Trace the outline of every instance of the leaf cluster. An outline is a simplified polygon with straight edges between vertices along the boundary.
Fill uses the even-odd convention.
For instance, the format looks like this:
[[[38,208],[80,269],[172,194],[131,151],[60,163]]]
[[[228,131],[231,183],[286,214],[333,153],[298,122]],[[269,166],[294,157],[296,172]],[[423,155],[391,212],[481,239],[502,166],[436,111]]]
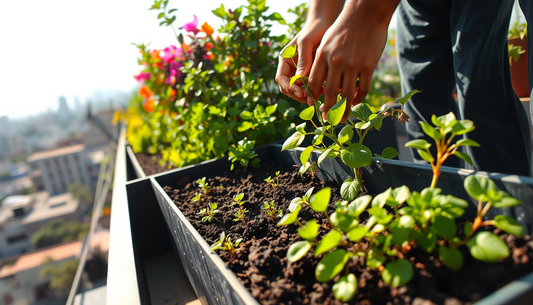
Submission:
[[[209,222],[211,223],[213,220],[217,220],[216,215],[216,214],[220,213],[220,210],[216,209],[218,208],[218,203],[209,203],[207,207],[205,208],[200,210],[199,215],[203,215],[205,216],[201,219],[202,223]]]
[[[210,246],[210,250],[214,251],[219,250],[230,252],[231,254],[235,254],[236,249],[239,245],[243,239],[239,239],[234,242],[232,242],[231,238],[228,236],[226,236],[225,232],[222,232],[220,236],[219,240]]]
[[[245,217],[244,219],[245,214],[249,212],[248,210],[244,208],[243,204],[246,202],[243,198],[245,193],[241,193],[234,196],[233,197],[233,203],[230,205],[238,205],[239,208],[235,214],[236,219],[235,217],[234,222],[241,221],[245,224]]]
[[[235,164],[238,163],[242,168],[245,173],[248,166],[256,168],[260,166],[260,159],[256,157],[258,156],[253,149],[256,141],[251,141],[246,138],[239,141],[236,146],[235,144],[228,147],[229,153],[229,160],[231,163],[230,170],[233,170],[235,168]]]
[[[283,211],[282,209],[278,209],[276,204],[274,200],[273,199],[270,203],[268,202],[264,202],[264,203],[261,207],[262,212],[269,218],[271,219],[275,219],[283,217]]]
[[[271,185],[274,190],[278,187],[280,183],[279,182],[279,177],[280,171],[277,171],[275,174],[275,178],[272,178],[270,175],[269,177],[264,179],[264,181]]]

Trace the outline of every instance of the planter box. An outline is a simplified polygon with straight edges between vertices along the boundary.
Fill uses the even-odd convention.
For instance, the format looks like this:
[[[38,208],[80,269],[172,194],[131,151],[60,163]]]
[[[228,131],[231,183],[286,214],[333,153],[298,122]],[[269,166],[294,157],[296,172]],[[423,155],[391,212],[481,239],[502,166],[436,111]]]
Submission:
[[[230,164],[225,157],[170,171],[150,177],[155,193],[187,274],[196,293],[203,304],[257,304],[257,302],[243,286],[216,253],[209,250],[209,246],[180,211],[164,191],[162,186],[174,185],[180,177],[187,177],[192,180],[228,171]],[[377,194],[391,187],[406,185],[413,191],[420,191],[429,185],[432,177],[431,167],[407,162],[379,159],[373,159],[372,165],[363,169],[363,179],[369,194]],[[531,235],[533,220],[533,178],[478,172],[492,178],[499,188],[522,200],[524,204],[516,207],[498,211],[516,218],[525,228],[527,233]],[[482,300],[479,304],[529,304],[533,295],[533,274],[510,284]],[[475,171],[450,168],[443,168],[439,181],[438,187],[442,188],[444,193],[470,200],[463,187],[463,180]],[[290,167],[295,164],[300,165],[299,156],[304,149],[299,149],[281,152],[281,144],[271,144],[255,149],[262,161],[272,160]],[[321,179],[333,179],[340,183],[352,172],[337,160],[325,159],[317,176]],[[473,203],[467,211],[467,217],[475,217],[475,208]],[[313,153],[312,158],[317,159],[319,154]],[[491,218],[497,212],[493,208]]]

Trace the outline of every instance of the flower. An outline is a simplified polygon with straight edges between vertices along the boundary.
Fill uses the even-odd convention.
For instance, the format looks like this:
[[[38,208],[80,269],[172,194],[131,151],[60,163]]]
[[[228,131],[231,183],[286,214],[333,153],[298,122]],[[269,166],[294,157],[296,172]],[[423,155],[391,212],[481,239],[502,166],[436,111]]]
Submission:
[[[146,81],[150,80],[151,76],[152,75],[148,72],[140,72],[139,74],[134,76],[138,83],[139,82]]]
[[[151,113],[153,110],[154,105],[155,101],[155,99],[151,98],[147,100],[144,105],[144,108],[146,111]]]
[[[212,35],[214,31],[212,27],[206,22],[204,22],[204,23],[201,27],[202,31],[206,33],[207,36],[211,36]]]
[[[203,55],[203,58],[205,59],[212,60],[210,61],[214,60],[214,55],[212,53],[208,53],[210,54]]]
[[[164,62],[169,63],[175,59],[176,58],[180,58],[181,52],[181,48],[179,48],[173,45],[172,45],[164,49],[163,50],[163,56],[162,58]]]
[[[199,31],[197,27],[198,23],[198,20],[196,15],[193,15],[194,17],[193,21],[188,23],[184,24],[181,28],[189,32],[191,32],[195,34],[196,35]]]
[[[151,91],[145,86],[141,86],[139,90],[139,94],[141,97],[148,98],[152,95]]]
[[[213,46],[213,44],[209,42],[205,43],[205,45],[206,51],[210,51],[210,50]]]

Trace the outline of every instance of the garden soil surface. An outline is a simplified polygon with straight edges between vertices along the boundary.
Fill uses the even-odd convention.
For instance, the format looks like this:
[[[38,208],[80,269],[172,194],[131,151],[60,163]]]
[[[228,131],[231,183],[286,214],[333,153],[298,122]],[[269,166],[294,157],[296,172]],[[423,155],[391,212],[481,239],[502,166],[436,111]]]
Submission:
[[[173,168],[174,167],[163,166],[158,162],[162,159],[162,155],[158,154],[152,155],[151,154],[137,153],[135,155],[138,161],[146,176],[148,176],[163,172]]]
[[[292,198],[303,196],[309,188],[314,187],[315,192],[324,187],[332,188],[332,202],[340,200],[339,185],[333,181],[324,182],[308,174],[300,178],[296,169],[282,167],[270,162],[259,169],[249,169],[245,174],[207,177],[212,190],[201,204],[196,205],[190,200],[200,190],[194,181],[180,179],[175,185],[165,186],[165,190],[192,224],[210,245],[215,243],[223,231],[234,241],[241,238],[242,242],[234,254],[217,250],[221,257],[260,304],[342,304],[332,296],[332,282],[320,283],[315,280],[315,268],[321,257],[315,258],[311,250],[298,262],[287,262],[286,251],[292,243],[301,240],[297,233],[298,224],[276,227],[277,220],[266,217],[259,205],[274,200],[285,213]],[[442,264],[437,257],[416,249],[405,255],[414,264],[414,277],[406,286],[396,288],[385,285],[380,272],[366,267],[363,257],[355,257],[349,262],[351,271],[358,278],[358,290],[350,304],[469,304],[480,299],[510,282],[530,273],[533,269],[533,242],[530,236],[520,239],[495,229],[494,233],[500,236],[509,246],[511,255],[500,263],[484,263],[471,258],[466,248],[460,249],[465,253],[464,268],[459,272],[453,271]],[[244,192],[245,208],[250,211],[246,214],[246,223],[233,221],[238,205],[231,205],[233,196]],[[212,223],[202,223],[198,212],[210,202],[217,202],[220,212]],[[315,218],[322,227],[328,228],[327,220],[306,207],[299,214],[301,222]],[[277,170],[281,171],[279,178],[279,187],[275,189],[263,180],[269,176],[274,177]],[[329,213],[334,212],[334,205],[330,203]],[[321,229],[322,236],[327,230]],[[367,217],[364,212],[361,219]]]

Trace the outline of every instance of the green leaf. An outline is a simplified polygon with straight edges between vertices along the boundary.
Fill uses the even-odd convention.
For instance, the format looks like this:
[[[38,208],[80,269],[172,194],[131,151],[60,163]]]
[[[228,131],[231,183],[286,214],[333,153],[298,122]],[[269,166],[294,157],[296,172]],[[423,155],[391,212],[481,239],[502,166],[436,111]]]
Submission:
[[[497,208],[508,208],[513,206],[520,205],[522,202],[520,200],[510,196],[507,193],[503,192],[497,192],[507,194],[500,199],[500,200],[492,202],[492,205]]]
[[[391,191],[391,195],[394,199],[397,205],[404,203],[410,196],[411,194],[409,189],[407,186],[403,185],[404,186],[398,187],[396,188]]]
[[[464,183],[464,187],[468,194],[478,201],[486,202],[484,201],[490,201],[491,193],[497,191],[495,183],[491,180],[487,178],[481,176],[475,175],[470,175],[465,179]]]
[[[426,150],[430,148],[431,144],[429,143],[425,140],[421,139],[416,139],[418,140],[412,140],[406,143],[405,146],[405,147],[409,147],[417,149]]]
[[[441,135],[438,130],[433,127],[425,122],[421,121],[419,122],[424,132],[425,133],[437,142],[439,142],[441,139]]]
[[[322,152],[317,161],[317,166],[318,164],[319,168],[323,160],[325,160],[328,155],[329,155],[333,148],[332,149],[331,147],[327,149],[323,152]]]
[[[305,138],[305,134],[301,132],[297,131],[289,137],[284,143],[282,149],[282,151],[290,149],[293,149],[297,147],[303,142]]]
[[[300,161],[302,164],[306,164],[307,163],[312,152],[314,148],[312,146],[308,146],[302,153],[300,156]]]
[[[417,242],[417,245],[423,249],[425,251],[429,253],[432,252],[436,245],[437,241],[437,235],[434,229],[430,229],[427,233],[424,232],[420,230],[421,231],[416,231],[415,238]]]
[[[469,132],[475,129],[475,127],[472,121],[468,120],[459,120],[453,125],[452,129],[452,133],[455,135],[461,135]]]
[[[346,107],[346,98],[343,98],[334,105],[326,114],[327,120],[332,126],[335,126],[339,124],[344,114]]]
[[[358,242],[365,236],[369,229],[363,226],[362,227],[358,227],[351,230],[347,233],[347,235],[350,241],[354,242]]]
[[[303,76],[299,75],[293,75],[295,76],[291,77],[290,81],[290,85],[289,87],[293,85],[295,81],[301,78]]]
[[[347,209],[347,214],[348,214],[354,217],[359,217],[359,216],[368,206],[372,198],[372,196],[368,195],[364,195],[360,197],[355,199],[355,200],[348,204]]]
[[[371,150],[367,147],[363,145],[358,143],[354,143],[349,145],[346,149],[342,150],[341,155],[341,160],[348,166],[354,168],[358,168],[370,165],[372,160],[372,154]]]
[[[412,216],[408,215],[404,215],[402,216],[401,216],[398,222],[398,226],[400,227],[407,228],[414,228],[416,223],[414,218]]]
[[[439,258],[446,266],[455,271],[460,271],[463,265],[463,256],[461,252],[457,249],[455,248],[448,248],[444,246],[440,246],[438,250],[439,256]]]
[[[344,143],[349,142],[352,140],[354,133],[353,127],[350,125],[345,125],[341,130],[338,135],[338,140],[340,143]]]
[[[374,270],[378,268],[383,265],[386,261],[386,257],[384,256],[379,256],[375,257],[368,257],[367,262],[367,266]]]
[[[330,220],[333,225],[338,228],[345,232],[347,232],[358,225],[360,223],[355,218],[349,215],[338,212],[335,212],[330,215]]]
[[[434,158],[431,154],[423,150],[419,149],[417,150],[421,157],[426,161],[430,163],[433,163],[435,159]]]
[[[396,98],[395,101],[403,105],[415,94],[421,92],[421,91],[415,89],[411,91],[404,96],[399,98]]]
[[[377,218],[378,223],[383,224],[387,224],[393,219],[394,215],[387,214],[387,210],[384,209],[379,207],[380,206],[374,206],[369,209],[369,213]]]
[[[310,120],[313,118],[315,111],[314,106],[309,106],[309,107],[300,112],[299,116],[302,120],[307,121],[305,120]]]
[[[452,238],[456,236],[456,226],[454,220],[454,219],[440,215],[436,215],[433,222],[433,227],[434,227],[438,236],[445,238],[449,240],[454,239]]]
[[[451,195],[441,197],[441,203],[444,204],[449,204],[449,205],[463,209],[465,209],[469,206],[468,202],[460,198],[455,197]]]
[[[352,254],[347,252],[343,249],[338,249],[330,253],[326,254],[318,264],[315,270],[315,274],[316,278],[319,282],[327,282],[332,280],[338,273],[342,271],[345,265],[350,258]]]
[[[312,241],[318,235],[319,227],[321,227],[317,224],[315,219],[311,219],[313,220],[308,221],[304,226],[298,229],[298,233],[300,237],[306,240]]]
[[[275,112],[277,108],[278,104],[274,104],[274,105],[267,106],[265,109],[266,114],[269,116],[270,116],[275,113]]]
[[[390,147],[388,147],[384,149],[380,157],[382,158],[391,159],[399,155],[398,151],[394,148]]]
[[[326,234],[321,240],[316,247],[314,255],[316,257],[323,253],[327,252],[332,249],[338,246],[339,244],[342,240],[342,235],[339,231],[333,230]]]
[[[266,17],[266,19],[278,21],[281,24],[285,25],[286,23],[286,22],[283,17],[279,13],[275,12],[270,15]]]
[[[301,209],[301,205],[297,205],[294,211],[290,213],[284,215],[281,220],[277,223],[277,226],[279,226],[291,224],[296,222],[298,218],[298,214]]]
[[[385,283],[391,286],[396,287],[402,286],[408,283],[412,279],[413,275],[413,268],[411,264],[408,260],[404,259],[399,259],[395,261],[387,263],[382,273],[382,277]]]
[[[221,4],[221,5],[218,9],[212,10],[212,13],[216,16],[220,18],[224,18],[225,17],[227,13],[226,14],[225,8],[223,4]]]
[[[496,235],[491,232],[483,231],[484,232],[479,232],[473,237],[467,241],[467,245],[469,249],[472,256],[477,259],[484,262],[496,262],[509,256],[509,250],[506,244]]]
[[[324,212],[326,211],[329,204],[330,199],[331,195],[331,189],[328,187],[322,189],[315,194],[311,196],[310,201],[309,203],[312,209],[317,212]]]
[[[457,151],[453,154],[455,155],[466,162],[470,165],[473,166],[473,163],[471,158],[468,154],[458,151]]]
[[[305,240],[307,241],[299,241],[292,244],[289,248],[287,252],[287,258],[289,262],[293,262],[297,261],[303,257],[312,247],[312,245],[309,241]]]
[[[360,103],[351,108],[351,114],[361,121],[367,121],[369,118],[373,113],[366,103]]]
[[[341,195],[345,200],[350,201],[355,199],[359,192],[362,185],[362,181],[358,178],[354,178],[350,177],[349,178],[345,180],[341,186]]]
[[[456,142],[457,147],[458,146],[465,146],[480,147],[480,144],[473,140],[469,139],[461,139]]]
[[[376,206],[382,208],[383,208],[391,196],[392,189],[389,187],[387,190],[375,196],[372,201],[372,205],[373,207]]]
[[[296,55],[297,49],[296,45],[288,45],[282,50],[280,55],[284,58],[292,58]]]
[[[464,225],[464,235],[468,237],[469,236],[472,234],[472,223],[470,221],[466,221]]]
[[[452,111],[446,115],[444,115],[437,117],[436,115],[432,115],[432,123],[436,126],[442,128],[450,127],[454,125],[456,122],[456,118]]]
[[[494,225],[494,226],[510,234],[514,235],[518,237],[523,237],[524,235],[524,229],[517,221],[510,217],[502,215],[498,215],[493,219]]]
[[[357,280],[354,274],[351,273],[346,276],[343,276],[333,285],[332,290],[335,298],[343,302],[347,302],[353,298],[357,289]]]

